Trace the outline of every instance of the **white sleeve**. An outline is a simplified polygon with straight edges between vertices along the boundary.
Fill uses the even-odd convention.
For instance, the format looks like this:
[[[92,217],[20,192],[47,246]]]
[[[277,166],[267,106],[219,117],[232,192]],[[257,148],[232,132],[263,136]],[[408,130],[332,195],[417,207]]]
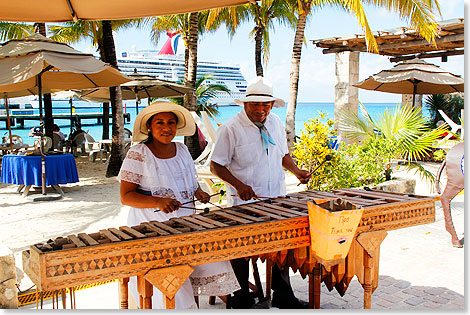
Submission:
[[[218,128],[216,141],[213,149],[211,157],[211,161],[212,161],[218,164],[226,167],[226,166],[230,165],[234,154],[235,140],[233,132],[226,126],[223,125]]]
[[[137,145],[130,148],[122,164],[120,171],[118,175],[118,180],[121,181],[123,180],[134,184],[141,185],[143,177],[145,173],[145,156],[142,151],[143,151],[141,145]]]
[[[280,125],[279,129],[281,134],[280,140],[281,139],[282,139],[280,144],[281,146],[280,148],[282,153],[285,155],[289,153],[289,150],[287,144],[287,138],[286,133],[281,121],[279,119]]]

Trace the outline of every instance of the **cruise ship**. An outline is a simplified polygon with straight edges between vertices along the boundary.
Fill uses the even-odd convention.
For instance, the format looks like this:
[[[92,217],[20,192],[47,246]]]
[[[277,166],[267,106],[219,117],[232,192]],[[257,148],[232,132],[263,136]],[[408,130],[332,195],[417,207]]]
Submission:
[[[152,75],[161,79],[175,82],[182,81],[184,74],[184,45],[180,44],[181,36],[178,32],[166,32],[169,37],[165,43],[159,51],[148,50],[136,51],[135,48],[131,51],[122,52],[120,57],[118,57],[118,66],[120,71],[125,74],[131,74],[135,72],[142,74]],[[211,103],[220,106],[235,105],[233,100],[244,96],[246,91],[247,83],[238,66],[227,65],[211,61],[198,61],[197,73],[198,77],[206,74],[212,74],[212,80],[206,80],[202,83],[207,85],[214,84],[223,84],[231,91],[231,95],[225,92],[218,92],[217,96],[211,100]],[[183,46],[182,53],[178,51],[178,46]]]

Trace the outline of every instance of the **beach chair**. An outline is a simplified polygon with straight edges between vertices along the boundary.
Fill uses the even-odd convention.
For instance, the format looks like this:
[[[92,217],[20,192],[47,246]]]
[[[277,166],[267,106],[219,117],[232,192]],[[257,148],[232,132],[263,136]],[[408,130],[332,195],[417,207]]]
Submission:
[[[80,148],[81,152],[82,155],[86,154],[85,143],[85,132],[79,134],[74,137],[73,142],[74,140],[76,144],[75,148],[74,146],[71,146],[71,150],[73,155],[76,157],[78,156],[78,148]]]
[[[58,134],[54,133],[52,135],[52,147],[55,151],[56,150],[62,151],[63,150],[63,146],[64,142],[62,139]]]
[[[23,144],[23,139],[18,135],[12,134],[12,143],[15,144]],[[7,131],[2,138],[2,143],[6,143],[8,144],[10,143],[10,139]]]
[[[445,137],[439,141],[439,143],[443,143],[448,140],[455,134],[457,133],[459,129],[463,130],[463,129],[462,125],[460,125],[451,120],[443,111],[439,109],[438,111],[440,114],[444,119],[447,124],[451,127],[451,131]],[[463,138],[463,132],[462,134],[462,140]]]
[[[46,136],[41,136],[43,137],[36,140],[35,139],[33,146],[35,151],[40,151],[41,147],[41,140],[42,138],[44,154],[45,153],[47,152],[52,148],[53,142],[53,141],[50,137]]]
[[[102,147],[101,143],[97,142],[92,136],[87,133],[83,133],[85,141],[85,150],[88,154],[89,156],[89,160],[95,162],[96,159],[99,155],[100,161],[103,161],[103,153],[105,156],[105,162],[107,159],[107,151]]]

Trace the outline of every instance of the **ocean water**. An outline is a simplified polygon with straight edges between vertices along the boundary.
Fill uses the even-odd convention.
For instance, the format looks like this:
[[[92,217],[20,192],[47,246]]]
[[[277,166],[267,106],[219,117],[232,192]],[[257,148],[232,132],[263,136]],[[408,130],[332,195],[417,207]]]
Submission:
[[[327,113],[326,119],[333,119],[334,111],[334,103],[298,103],[296,110],[296,117],[295,122],[296,134],[300,134],[300,130],[304,128],[304,123],[310,119],[318,117],[320,110]],[[241,110],[241,106],[224,106],[219,108],[220,113],[212,123],[217,130],[217,124],[221,124],[225,122]],[[39,125],[39,121],[25,121],[25,127],[21,128],[18,126],[12,128],[12,133],[21,136],[24,142],[31,145],[34,143],[35,138],[29,137],[29,132],[31,128]],[[392,110],[398,105],[393,103],[364,103],[367,110],[374,120],[377,118],[387,109]],[[103,127],[96,124],[96,119],[86,119],[82,121],[82,128],[88,132],[95,140],[101,139]],[[80,101],[74,101],[75,113],[102,112],[101,104],[96,103],[91,103]],[[124,111],[130,113],[131,117],[131,123],[125,123],[125,128],[132,130],[136,114],[135,102],[125,101]],[[70,109],[68,101],[54,101],[52,110],[56,113],[70,113]],[[54,121],[60,128],[63,133],[67,135],[70,134],[70,119],[55,119]],[[272,112],[278,115],[285,124],[286,111],[286,107],[281,108],[273,108]],[[2,137],[8,134],[7,128],[5,122],[0,122],[0,134]],[[429,113],[423,108],[423,114],[429,117]],[[145,105],[138,106],[140,111]],[[38,109],[34,111],[38,114]]]

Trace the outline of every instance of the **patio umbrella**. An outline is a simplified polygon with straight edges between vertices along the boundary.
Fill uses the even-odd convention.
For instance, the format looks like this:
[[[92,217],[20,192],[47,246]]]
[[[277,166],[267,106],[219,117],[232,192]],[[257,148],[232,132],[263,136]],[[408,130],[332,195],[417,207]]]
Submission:
[[[105,86],[116,86],[130,80],[116,69],[96,59],[93,55],[80,52],[65,44],[53,41],[39,34],[35,34],[24,39],[8,41],[0,47],[0,96],[5,98],[37,94],[39,99],[40,127],[43,128],[42,104],[42,93],[51,93],[56,91],[73,89],[74,88],[81,89]],[[45,182],[43,169],[42,190],[45,195]],[[40,141],[42,147],[43,141]]]
[[[457,75],[455,75],[442,69],[438,66],[424,61],[420,59],[416,58],[411,60],[400,63],[396,65],[391,69],[387,70],[383,70],[352,86],[364,89],[399,94],[413,94],[413,106],[415,105],[415,94],[444,94],[464,91],[464,79]]]
[[[136,18],[152,16],[171,15],[180,13],[195,12],[213,8],[232,6],[236,6],[251,2],[248,0],[202,0],[198,1],[190,0],[180,0],[176,1],[172,0],[115,0],[111,1],[107,0],[23,0],[19,1],[0,1],[0,21],[25,22],[59,22],[83,20],[110,20]]]
[[[154,98],[182,96],[192,90],[190,87],[164,80],[158,79],[154,76],[140,74],[136,73],[127,76],[134,80],[121,84],[122,98],[124,100],[136,99],[136,113],[138,113],[138,107],[141,99],[146,98],[154,97]],[[86,90],[75,91],[80,99],[93,102],[109,102],[110,97],[109,93],[109,89],[99,88]]]

